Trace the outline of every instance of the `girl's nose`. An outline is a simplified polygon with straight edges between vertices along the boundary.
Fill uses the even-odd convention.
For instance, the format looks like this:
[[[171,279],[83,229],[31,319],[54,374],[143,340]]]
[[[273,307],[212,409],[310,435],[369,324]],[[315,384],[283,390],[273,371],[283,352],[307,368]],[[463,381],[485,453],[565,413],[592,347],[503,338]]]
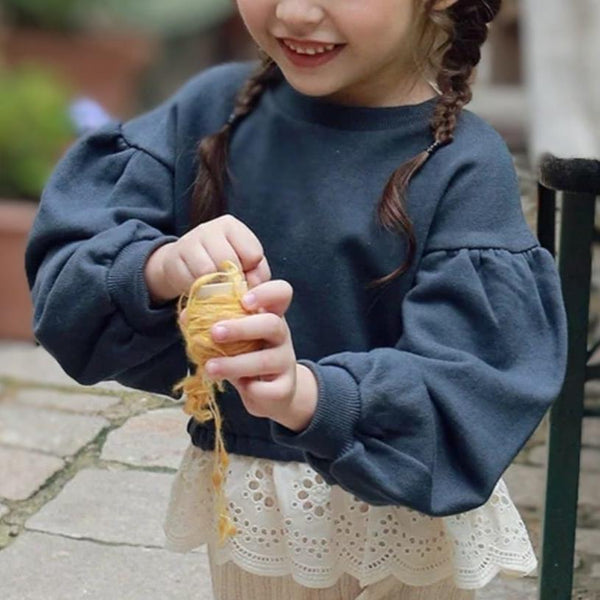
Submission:
[[[290,32],[297,34],[308,33],[312,28],[320,23],[324,17],[324,11],[318,2],[314,0],[280,0],[277,5],[276,10],[276,17],[289,28]]]

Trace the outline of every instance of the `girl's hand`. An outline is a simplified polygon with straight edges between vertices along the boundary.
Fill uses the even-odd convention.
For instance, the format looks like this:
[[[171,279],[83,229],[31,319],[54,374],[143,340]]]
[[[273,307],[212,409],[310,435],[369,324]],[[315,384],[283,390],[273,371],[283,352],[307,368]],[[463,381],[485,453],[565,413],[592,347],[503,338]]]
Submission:
[[[187,292],[195,280],[200,276],[218,271],[222,261],[230,260],[243,270],[249,287],[251,288],[270,279],[270,270],[260,242],[251,230],[243,223],[230,215],[225,215],[199,225],[174,242],[158,247],[150,256],[145,266],[144,275],[152,302],[158,304],[169,301]]]
[[[242,318],[219,322],[212,327],[212,334],[215,342],[227,342],[259,340],[264,344],[261,350],[230,357],[221,357],[207,361],[206,370],[213,379],[226,379],[234,385],[239,393],[247,411],[253,416],[270,418],[295,431],[300,431],[308,425],[315,411],[317,398],[317,383],[309,368],[297,364],[290,331],[283,316],[291,303],[293,291],[288,282],[276,280],[260,284],[242,298],[246,309],[260,312]]]

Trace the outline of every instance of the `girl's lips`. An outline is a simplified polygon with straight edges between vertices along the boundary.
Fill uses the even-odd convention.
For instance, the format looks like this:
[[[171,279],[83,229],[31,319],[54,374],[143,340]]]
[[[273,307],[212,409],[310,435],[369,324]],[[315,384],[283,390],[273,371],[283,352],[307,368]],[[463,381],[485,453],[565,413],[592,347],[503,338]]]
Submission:
[[[334,48],[331,50],[316,54],[301,54],[290,49],[281,39],[277,39],[278,43],[291,63],[299,67],[307,68],[320,66],[334,59],[341,51],[344,47],[344,44],[336,44]],[[303,46],[307,48],[311,47],[326,46],[326,44],[321,44],[305,42]],[[302,43],[298,42],[298,46],[303,47]]]

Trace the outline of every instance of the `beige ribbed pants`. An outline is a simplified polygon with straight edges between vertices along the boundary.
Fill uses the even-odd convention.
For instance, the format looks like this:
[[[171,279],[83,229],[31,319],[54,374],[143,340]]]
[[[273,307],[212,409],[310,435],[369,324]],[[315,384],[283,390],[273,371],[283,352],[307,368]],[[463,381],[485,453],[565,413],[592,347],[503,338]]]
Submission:
[[[431,586],[419,587],[406,586],[391,576],[373,585],[362,588],[354,577],[344,574],[333,587],[321,589],[312,589],[303,586],[294,581],[290,575],[273,577],[254,575],[243,570],[232,562],[221,565],[216,565],[209,546],[209,560],[215,600],[471,600],[475,598],[474,592],[457,589],[449,578]]]

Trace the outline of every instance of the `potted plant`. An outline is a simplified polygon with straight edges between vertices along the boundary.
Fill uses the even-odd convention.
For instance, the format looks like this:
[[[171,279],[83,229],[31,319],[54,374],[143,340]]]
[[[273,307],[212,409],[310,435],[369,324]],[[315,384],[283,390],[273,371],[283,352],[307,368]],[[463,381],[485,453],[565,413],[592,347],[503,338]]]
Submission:
[[[142,0],[103,0],[103,18],[114,27],[124,26],[149,33],[161,40],[161,51],[144,77],[143,100],[149,106],[156,104],[194,74],[213,64],[233,60],[256,59],[255,44],[247,33],[233,0]]]
[[[167,3],[163,0],[145,0],[141,2],[137,0],[104,0],[103,5],[106,9],[106,14],[119,22],[127,22],[133,27],[151,30],[164,36],[180,35],[184,33],[203,32],[216,27],[223,23],[236,12],[234,2],[230,0],[171,0]]]
[[[77,15],[77,7],[79,0],[3,0],[3,5],[4,17],[10,22],[19,26],[24,27],[65,30],[75,26]]]
[[[37,201],[47,178],[59,157],[76,135],[68,113],[70,98],[69,90],[55,77],[41,69],[27,68],[12,70],[0,68],[0,170],[0,271],[3,283],[3,291],[0,295],[0,338],[32,340],[30,298],[24,271],[23,258],[27,237],[37,209]]]
[[[124,118],[133,114],[137,108],[137,93],[139,81],[146,67],[151,63],[156,47],[155,38],[150,33],[132,29],[115,28],[107,19],[105,0],[2,0],[0,21],[4,20],[4,28],[0,36],[0,55],[8,66],[30,63],[43,64],[70,82],[75,92],[95,99],[111,113]]]

